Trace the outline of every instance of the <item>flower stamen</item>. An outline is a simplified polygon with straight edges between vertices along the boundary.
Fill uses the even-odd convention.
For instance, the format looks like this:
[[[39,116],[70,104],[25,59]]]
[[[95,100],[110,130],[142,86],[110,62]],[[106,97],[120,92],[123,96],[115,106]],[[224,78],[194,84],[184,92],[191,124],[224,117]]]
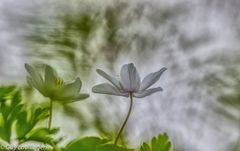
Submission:
[[[59,78],[56,79],[56,83],[58,86],[62,86],[64,83],[63,79]]]

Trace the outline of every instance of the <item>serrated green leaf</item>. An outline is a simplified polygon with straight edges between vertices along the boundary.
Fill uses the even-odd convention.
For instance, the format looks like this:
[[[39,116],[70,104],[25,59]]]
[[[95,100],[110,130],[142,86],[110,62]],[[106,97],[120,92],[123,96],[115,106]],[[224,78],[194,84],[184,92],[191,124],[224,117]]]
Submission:
[[[64,150],[65,151],[81,151],[79,150],[86,151],[96,151],[97,147],[101,145],[106,143],[107,141],[107,140],[95,137],[85,137],[87,138],[83,138],[75,140],[74,140],[67,145]]]
[[[142,145],[140,150],[143,151],[151,151],[151,149],[149,145],[145,143],[142,144],[144,145]]]
[[[140,147],[140,151],[170,151],[172,145],[171,144],[169,141],[168,135],[164,133],[165,134],[161,134],[153,138],[152,139],[150,143],[149,144],[145,143],[142,143],[144,144]]]
[[[16,128],[17,136],[19,140],[24,139],[25,135],[26,135],[32,131],[39,122],[47,118],[49,116],[47,111],[49,110],[40,108],[34,109],[29,110],[31,111],[26,111],[28,110],[24,108],[18,115],[18,119],[16,124]]]
[[[105,145],[100,146],[95,150],[98,151],[135,151],[133,149],[129,149],[121,147],[111,144],[107,144]]]
[[[27,118],[27,112],[25,111],[23,111],[19,113],[18,116],[18,120],[16,124],[16,131],[18,139],[22,139],[30,130],[28,129],[30,129],[27,123],[28,123]]]
[[[33,141],[43,143],[47,143],[53,147],[56,143],[52,137],[52,135],[56,133],[58,131],[55,129],[48,130],[47,128],[38,128],[36,129],[37,124],[41,121],[45,119],[49,116],[48,109],[46,108],[36,108],[32,107],[28,109],[25,104],[22,103],[21,92],[12,88],[6,88],[8,89],[2,88],[0,86],[0,99],[2,100],[0,103],[0,139],[9,144],[11,139],[16,139],[12,137],[15,136],[11,132],[16,132],[16,137],[19,143],[24,143],[28,141]]]
[[[49,130],[48,128],[40,128],[33,130],[28,133],[25,137],[25,141],[35,141],[49,144],[50,145],[54,144],[54,138],[53,140],[52,135],[57,133],[60,130],[58,129],[53,129]]]

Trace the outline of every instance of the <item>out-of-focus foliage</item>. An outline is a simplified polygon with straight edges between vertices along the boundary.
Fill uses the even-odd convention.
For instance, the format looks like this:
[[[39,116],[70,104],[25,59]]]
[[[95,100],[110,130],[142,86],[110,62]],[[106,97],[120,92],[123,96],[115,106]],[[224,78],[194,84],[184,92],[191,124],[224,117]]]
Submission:
[[[1,87],[0,90],[0,95],[1,93],[0,100],[1,100],[0,105],[0,139],[2,143],[0,145],[8,144],[10,145],[11,144],[13,140],[17,140],[18,144],[19,145],[20,145],[29,141],[33,141],[39,143],[46,143],[50,145],[55,145],[55,142],[56,143],[52,137],[52,135],[57,133],[58,129],[52,129],[50,130],[45,128],[41,126],[39,126],[41,121],[45,120],[48,116],[48,109],[42,108],[36,108],[32,107],[30,110],[27,105],[23,103],[21,96],[21,91],[17,89],[14,87]]]
[[[76,140],[71,141],[65,148],[64,151],[77,151],[81,148],[82,150],[89,151],[96,151],[97,147],[98,146],[99,146],[106,143],[107,141],[108,140],[98,138],[96,137],[86,137],[88,138],[83,138]]]
[[[85,71],[91,67],[97,58],[98,54],[106,54],[106,57],[112,61],[118,53],[120,49],[126,42],[123,37],[122,39],[118,32],[122,24],[120,23],[118,15],[120,15],[125,9],[126,4],[119,3],[115,6],[110,6],[104,10],[94,10],[90,8],[87,12],[85,12],[78,10],[74,10],[64,11],[52,18],[52,22],[44,22],[40,25],[33,25],[34,30],[24,36],[30,45],[34,45],[33,51],[29,51],[29,56],[35,56],[38,58],[46,59],[50,58],[53,59],[58,60],[59,58],[65,60],[71,64],[71,68],[75,73],[79,71],[84,70]],[[100,35],[102,42],[96,49],[91,46],[93,41]]]
[[[85,137],[87,138],[83,138],[75,140],[74,140],[67,145],[65,149],[62,150],[65,151],[77,151],[81,149],[81,150],[88,151],[121,151],[133,151],[133,150],[120,147],[116,146],[112,144],[106,144],[110,142],[108,140],[95,137]]]
[[[7,88],[1,88],[0,90],[1,96],[0,101],[1,99],[0,113],[0,134],[2,139],[8,142],[10,142],[11,137],[12,133],[12,126],[21,110],[21,109],[23,106],[24,105],[20,104],[20,99],[19,92],[17,92],[14,94],[12,99],[11,99],[9,103],[7,97],[10,95],[8,94],[14,91],[14,87],[9,87]]]
[[[99,146],[96,151],[111,151],[109,150],[114,151],[135,151],[133,149],[129,149],[121,147],[111,144],[107,144],[105,145]]]
[[[161,134],[157,136],[152,138],[151,142],[149,144],[145,143],[144,142],[140,149],[140,151],[170,151],[171,149],[171,143],[169,141],[168,135],[166,134]]]
[[[230,145],[230,151],[237,151],[239,150],[240,140],[240,75],[240,71],[238,66],[239,62],[239,58],[237,54],[235,58],[235,56],[231,56],[231,60],[230,58],[225,58],[224,60],[220,59],[220,60],[216,58],[214,59],[218,62],[221,60],[221,62],[224,66],[223,70],[217,73],[212,73],[205,77],[205,79],[209,86],[208,88],[211,95],[216,95],[217,97],[217,101],[215,106],[213,106],[216,113],[217,113],[223,117],[230,122],[234,123],[234,125],[238,125],[239,129],[238,134],[238,138],[236,141],[232,142],[232,145]]]
[[[41,60],[61,60],[69,64],[71,69],[75,73],[87,73],[91,67],[95,63],[99,56],[104,57],[110,62],[114,62],[120,52],[125,52],[134,49],[141,52],[152,50],[160,45],[157,38],[151,35],[142,34],[141,32],[132,30],[126,34],[123,30],[128,30],[137,20],[141,20],[142,17],[149,21],[151,28],[157,29],[160,26],[164,27],[169,24],[167,21],[169,18],[174,19],[178,13],[173,13],[166,9],[160,9],[151,5],[139,4],[133,7],[129,2],[116,2],[110,5],[106,5],[103,7],[92,7],[90,2],[86,1],[82,1],[73,5],[79,6],[78,10],[70,5],[74,2],[68,2],[64,8],[60,6],[59,8],[55,10],[57,13],[53,15],[47,20],[44,18],[31,18],[29,22],[24,22],[24,24],[28,24],[32,27],[24,35],[25,39],[24,41],[27,45],[29,49],[26,52],[36,64],[43,61]],[[164,35],[171,33],[174,34],[175,27],[170,25],[168,30],[165,29]],[[149,9],[150,6],[152,13],[147,15],[142,13],[145,9]],[[85,4],[85,8],[81,6]]]
[[[238,138],[237,143],[235,142],[231,145],[230,145],[229,149],[230,147],[229,151],[239,151],[240,149],[240,145],[239,141],[240,143],[240,138]]]

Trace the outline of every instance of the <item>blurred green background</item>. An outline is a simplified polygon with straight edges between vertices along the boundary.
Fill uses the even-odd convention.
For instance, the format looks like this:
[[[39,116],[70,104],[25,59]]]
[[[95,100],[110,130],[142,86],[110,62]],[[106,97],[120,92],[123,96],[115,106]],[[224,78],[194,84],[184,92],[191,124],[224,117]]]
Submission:
[[[60,75],[68,80],[72,80],[76,76],[80,77],[83,82],[83,92],[91,93],[91,97],[87,100],[63,106],[59,105],[54,108],[54,118],[53,125],[60,126],[62,130],[60,135],[64,137],[63,144],[76,137],[90,135],[99,135],[111,138],[115,137],[121,121],[127,112],[128,100],[124,98],[92,94],[91,87],[96,84],[105,81],[95,73],[95,69],[99,68],[118,76],[121,65],[130,62],[135,63],[142,77],[149,73],[157,70],[164,66],[168,68],[158,84],[163,87],[164,91],[147,98],[141,99],[135,101],[133,114],[122,139],[123,143],[135,147],[144,141],[161,132],[167,132],[170,137],[176,151],[239,151],[240,141],[240,52],[240,19],[240,0],[198,0],[194,1],[182,0],[175,0],[167,1],[161,0],[149,1],[145,0],[117,1],[104,0],[100,1],[86,0],[21,0],[17,1],[11,0],[0,0],[0,85],[6,85],[15,84],[24,88],[25,100],[30,104],[43,104],[48,101],[27,85],[25,77],[24,63],[31,63],[36,65],[40,63],[46,63],[56,68]]]

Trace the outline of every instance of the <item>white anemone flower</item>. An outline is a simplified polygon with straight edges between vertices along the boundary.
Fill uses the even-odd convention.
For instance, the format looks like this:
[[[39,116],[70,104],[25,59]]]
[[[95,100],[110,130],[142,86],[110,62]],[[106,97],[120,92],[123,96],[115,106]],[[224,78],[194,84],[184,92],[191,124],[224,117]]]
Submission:
[[[132,96],[138,98],[142,98],[163,90],[161,87],[151,88],[150,87],[157,82],[160,78],[162,74],[167,68],[164,67],[157,71],[158,72],[151,73],[145,77],[142,81],[136,68],[133,63],[129,63],[122,66],[120,74],[120,80],[111,76],[103,71],[99,69],[96,70],[98,74],[107,79],[111,84],[107,83],[100,84],[93,87],[92,90],[94,93],[98,93],[112,95],[128,97],[132,94]]]
[[[140,98],[142,98],[163,90],[161,87],[151,88],[150,87],[158,81],[163,73],[167,68],[164,67],[157,71],[149,74],[141,81],[141,79],[137,70],[133,63],[129,63],[122,66],[120,73],[120,80],[114,77],[109,75],[103,71],[99,69],[96,70],[98,74],[99,74],[110,82],[112,84],[106,83],[100,84],[93,87],[92,90],[95,93],[105,94],[112,95],[128,97],[130,97],[130,105],[128,113],[116,137],[115,141],[115,145],[117,145],[117,143],[123,130],[126,125],[132,111],[133,101],[133,97]]]

